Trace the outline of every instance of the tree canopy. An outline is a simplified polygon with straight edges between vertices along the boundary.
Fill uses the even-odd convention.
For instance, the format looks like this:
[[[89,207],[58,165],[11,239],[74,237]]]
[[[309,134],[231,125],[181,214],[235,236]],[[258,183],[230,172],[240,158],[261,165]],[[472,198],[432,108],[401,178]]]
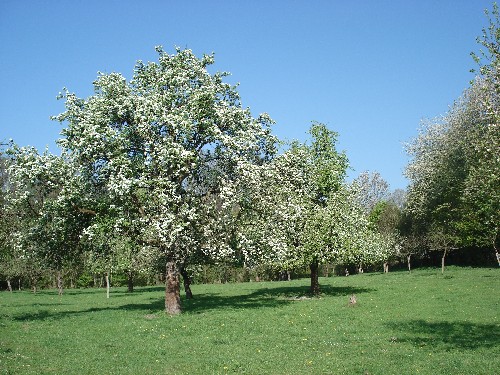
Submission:
[[[407,210],[412,215],[415,229],[428,238],[430,248],[447,251],[454,247],[469,246],[490,246],[497,247],[499,238],[500,214],[500,154],[499,98],[500,88],[498,63],[500,35],[498,6],[494,5],[488,28],[483,30],[483,35],[477,41],[487,49],[478,55],[473,54],[474,60],[480,64],[479,74],[462,96],[443,117],[425,122],[419,134],[407,147],[411,160],[405,172],[410,181]]]
[[[222,81],[227,73],[210,74],[207,68],[214,60],[213,56],[206,55],[199,59],[189,50],[178,49],[172,56],[158,47],[159,62],[137,63],[130,83],[118,73],[100,74],[94,84],[95,94],[83,100],[67,90],[62,96],[66,101],[66,111],[54,118],[66,124],[58,143],[78,167],[81,174],[103,191],[109,206],[102,210],[95,199],[93,207],[81,207],[98,216],[112,213],[114,219],[113,230],[115,234],[133,237],[143,246],[155,247],[164,255],[167,265],[166,310],[173,314],[180,312],[178,276],[179,265],[200,249],[209,255],[230,256],[232,251],[222,229],[217,233],[209,228],[215,224],[210,220],[221,221],[218,215],[204,215],[209,211],[219,210],[230,204],[233,193],[231,187],[248,166],[261,161],[273,153],[275,140],[270,131],[271,120],[266,114],[254,119],[248,109],[242,108],[236,88]],[[98,230],[102,220],[96,219],[86,231],[90,238]],[[213,166],[216,172],[209,175],[205,172]],[[218,200],[209,198],[217,196]]]

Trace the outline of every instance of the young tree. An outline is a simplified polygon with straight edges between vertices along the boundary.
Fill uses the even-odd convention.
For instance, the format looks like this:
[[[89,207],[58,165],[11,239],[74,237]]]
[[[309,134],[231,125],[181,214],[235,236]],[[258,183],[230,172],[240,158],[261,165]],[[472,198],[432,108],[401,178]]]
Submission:
[[[422,228],[417,225],[418,223],[414,221],[414,216],[404,209],[401,214],[401,219],[398,228],[401,238],[401,255],[406,257],[408,271],[411,272],[412,267],[411,262],[412,256],[420,256],[424,254],[428,247],[426,238]]]
[[[94,84],[95,94],[85,100],[71,93],[65,91],[66,111],[55,118],[68,126],[62,130],[63,138],[58,142],[78,164],[82,174],[101,185],[116,208],[119,217],[115,225],[116,232],[137,233],[136,239],[144,245],[158,248],[166,260],[165,310],[170,314],[177,314],[181,312],[179,278],[180,265],[194,252],[201,250],[209,255],[230,256],[232,252],[222,231],[209,238],[204,231],[199,231],[201,237],[190,237],[192,226],[203,222],[204,206],[214,205],[214,201],[206,198],[209,193],[217,194],[222,205],[228,205],[234,195],[230,185],[263,155],[274,152],[274,138],[270,133],[271,120],[265,114],[256,119],[252,117],[249,110],[242,108],[236,88],[222,81],[226,73],[210,74],[207,69],[214,61],[213,56],[196,57],[192,51],[179,49],[171,56],[158,47],[159,62],[137,63],[130,83],[118,73],[100,74]],[[213,162],[217,164],[219,171],[205,191],[190,188],[192,181],[205,178],[204,172]]]
[[[380,252],[384,268],[384,272],[389,272],[389,265],[390,261],[395,259],[400,253],[401,248],[400,243],[399,225],[401,220],[401,211],[395,204],[385,201],[379,201],[372,209],[368,217],[370,229],[379,234],[383,244],[384,251]]]
[[[86,216],[75,209],[67,192],[73,189],[72,184],[76,174],[64,156],[55,156],[46,151],[42,154],[32,147],[20,147],[14,145],[6,151],[10,159],[8,171],[8,187],[6,195],[6,209],[10,216],[15,217],[16,223],[12,229],[12,245],[20,253],[20,257],[31,262],[30,266],[37,267],[43,264],[47,267],[54,268],[57,273],[57,285],[60,295],[63,291],[63,268],[67,263],[72,261],[80,250],[79,245],[81,231],[87,224]],[[34,276],[42,270],[36,272],[29,272]]]
[[[356,202],[355,194],[343,183],[347,166],[347,157],[335,149],[337,135],[322,124],[313,123],[310,132],[312,139],[310,143],[303,144],[295,143],[285,152],[251,175],[252,179],[244,184],[248,187],[247,194],[243,196],[247,205],[252,206],[254,210],[244,211],[246,215],[240,227],[240,243],[249,264],[253,262],[260,263],[273,264],[280,269],[287,269],[306,265],[310,268],[311,282],[311,293],[316,294],[320,293],[319,278],[319,265],[328,262],[338,262],[352,259],[371,248],[379,250],[381,246],[371,246],[377,242],[368,227],[368,222],[360,205]]]

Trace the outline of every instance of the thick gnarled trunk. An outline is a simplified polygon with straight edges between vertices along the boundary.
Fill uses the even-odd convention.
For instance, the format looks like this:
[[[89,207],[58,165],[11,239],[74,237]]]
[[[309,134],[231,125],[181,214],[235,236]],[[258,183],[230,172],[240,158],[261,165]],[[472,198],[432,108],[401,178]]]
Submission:
[[[318,262],[319,261],[315,260],[310,264],[311,280],[311,285],[310,290],[311,294],[315,295],[319,295],[320,293],[319,278],[319,267]]]
[[[165,312],[171,315],[176,315],[181,313],[180,293],[180,289],[179,270],[178,265],[173,261],[167,261],[166,265],[165,284]]]

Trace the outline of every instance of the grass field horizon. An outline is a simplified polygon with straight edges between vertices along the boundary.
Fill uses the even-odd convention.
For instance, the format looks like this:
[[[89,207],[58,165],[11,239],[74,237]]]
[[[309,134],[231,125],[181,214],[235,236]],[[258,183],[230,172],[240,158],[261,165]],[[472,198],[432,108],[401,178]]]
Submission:
[[[36,294],[26,291],[0,292],[0,374],[222,374],[226,373],[263,374],[496,374],[500,366],[500,269],[448,267],[443,276],[439,269],[417,269],[412,272],[373,273],[341,277],[320,278],[322,293],[320,298],[308,298],[308,279],[279,282],[263,282],[193,285],[194,300],[182,300],[184,313],[173,318],[164,314],[164,287],[143,287],[130,294],[123,288],[113,288],[108,300],[104,289],[68,289],[60,298],[55,290],[43,290]],[[356,294],[358,304],[349,307],[349,296]]]

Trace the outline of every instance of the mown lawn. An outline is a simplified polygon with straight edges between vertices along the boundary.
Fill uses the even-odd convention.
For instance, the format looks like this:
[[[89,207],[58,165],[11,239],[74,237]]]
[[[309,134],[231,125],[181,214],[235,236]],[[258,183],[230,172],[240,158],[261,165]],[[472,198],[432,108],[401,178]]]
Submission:
[[[111,299],[106,299],[105,291],[92,289],[66,290],[65,295],[58,297],[56,291],[0,293],[0,374],[222,374],[227,373],[252,374],[500,374],[500,269],[478,269],[449,267],[443,276],[438,269],[415,270],[412,274],[401,272],[325,278],[320,279],[323,293],[320,298],[296,298],[307,295],[308,280],[216,285],[193,285],[195,300],[183,301],[184,311],[181,316],[171,317],[163,315],[163,287],[138,288],[132,295],[123,289],[112,289]],[[348,306],[350,294],[356,294],[358,302],[355,306]]]

